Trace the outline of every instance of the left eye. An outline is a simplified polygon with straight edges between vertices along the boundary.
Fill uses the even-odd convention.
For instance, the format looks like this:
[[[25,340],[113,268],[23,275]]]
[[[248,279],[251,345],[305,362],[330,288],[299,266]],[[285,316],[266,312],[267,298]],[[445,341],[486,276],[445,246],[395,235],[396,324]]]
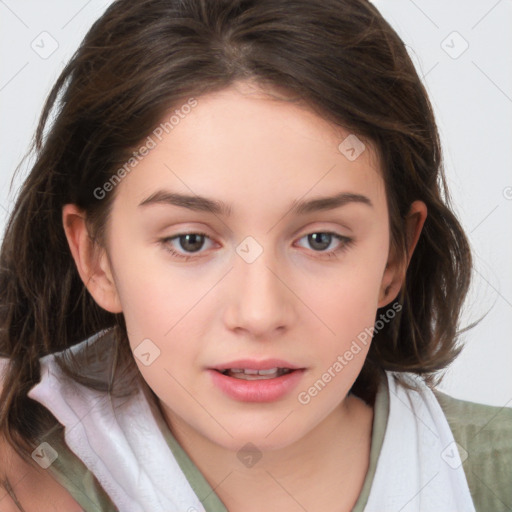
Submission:
[[[300,240],[306,238],[308,242],[315,252],[320,252],[333,253],[338,251],[344,248],[349,245],[352,240],[347,237],[341,236],[336,233],[328,232],[315,232],[303,236]],[[330,250],[326,250],[331,244],[335,240],[337,240],[341,246],[337,248]]]

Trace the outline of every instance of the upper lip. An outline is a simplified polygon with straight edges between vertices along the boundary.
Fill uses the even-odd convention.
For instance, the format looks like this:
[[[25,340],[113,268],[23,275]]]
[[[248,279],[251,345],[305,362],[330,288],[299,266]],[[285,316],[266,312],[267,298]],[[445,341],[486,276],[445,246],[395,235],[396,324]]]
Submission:
[[[219,364],[209,368],[215,370],[224,371],[228,369],[242,369],[265,370],[276,368],[285,368],[294,370],[297,369],[301,369],[301,367],[281,359],[267,359],[263,360],[243,359]]]

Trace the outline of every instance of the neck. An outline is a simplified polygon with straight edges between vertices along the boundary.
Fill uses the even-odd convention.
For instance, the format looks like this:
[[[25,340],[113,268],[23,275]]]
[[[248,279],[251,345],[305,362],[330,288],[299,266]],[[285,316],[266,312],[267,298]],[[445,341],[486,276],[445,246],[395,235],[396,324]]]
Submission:
[[[368,469],[374,409],[353,395],[348,395],[342,403],[310,432],[298,441],[281,449],[263,452],[257,464],[244,466],[233,452],[215,444],[175,417],[170,418],[166,414],[166,420],[174,436],[193,461],[230,512],[254,512],[269,509],[287,511],[297,511],[352,510],[360,493]]]

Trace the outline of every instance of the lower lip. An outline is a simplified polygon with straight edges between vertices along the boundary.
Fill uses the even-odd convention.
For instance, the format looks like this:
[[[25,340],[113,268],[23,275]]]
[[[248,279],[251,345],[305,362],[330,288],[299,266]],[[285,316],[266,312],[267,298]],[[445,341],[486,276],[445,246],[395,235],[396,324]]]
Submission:
[[[218,371],[209,369],[209,372],[215,385],[228,396],[236,400],[246,402],[270,402],[278,400],[291,392],[298,384],[304,372],[304,369],[295,370],[289,373],[276,378],[255,380],[246,380],[234,378],[223,374]]]

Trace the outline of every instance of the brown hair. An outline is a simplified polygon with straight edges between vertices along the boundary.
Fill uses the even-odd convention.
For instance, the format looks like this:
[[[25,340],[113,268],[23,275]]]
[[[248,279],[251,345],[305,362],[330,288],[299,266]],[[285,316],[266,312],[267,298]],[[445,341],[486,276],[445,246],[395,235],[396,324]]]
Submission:
[[[369,354],[352,392],[369,397],[376,375],[384,369],[417,372],[432,384],[434,373],[450,364],[460,349],[457,345],[459,314],[470,283],[471,257],[467,239],[451,208],[443,169],[440,142],[430,101],[401,39],[369,1],[359,0],[116,0],[92,27],[56,82],[44,106],[33,145],[38,157],[18,196],[5,233],[0,256],[0,355],[10,359],[0,403],[0,433],[21,455],[25,454],[56,421],[46,409],[25,395],[40,379],[40,357],[69,347],[103,329],[113,327],[112,365],[110,373],[100,371],[102,355],[92,356],[87,363],[98,371],[85,371],[73,360],[60,361],[63,371],[85,385],[115,393],[140,377],[128,346],[124,317],[103,311],[89,295],[78,274],[62,226],[62,206],[71,202],[86,210],[93,239],[104,244],[103,231],[115,193],[98,200],[95,193],[131,155],[133,150],[152,132],[166,110],[180,105],[185,98],[223,89],[236,80],[249,79],[267,87],[291,92],[328,120],[375,144],[381,160],[389,210],[391,244],[406,261],[404,219],[413,200],[423,200],[428,208],[428,216],[407,272],[405,284],[395,302],[401,305],[395,319],[375,334]],[[51,113],[56,115],[48,128]]]

